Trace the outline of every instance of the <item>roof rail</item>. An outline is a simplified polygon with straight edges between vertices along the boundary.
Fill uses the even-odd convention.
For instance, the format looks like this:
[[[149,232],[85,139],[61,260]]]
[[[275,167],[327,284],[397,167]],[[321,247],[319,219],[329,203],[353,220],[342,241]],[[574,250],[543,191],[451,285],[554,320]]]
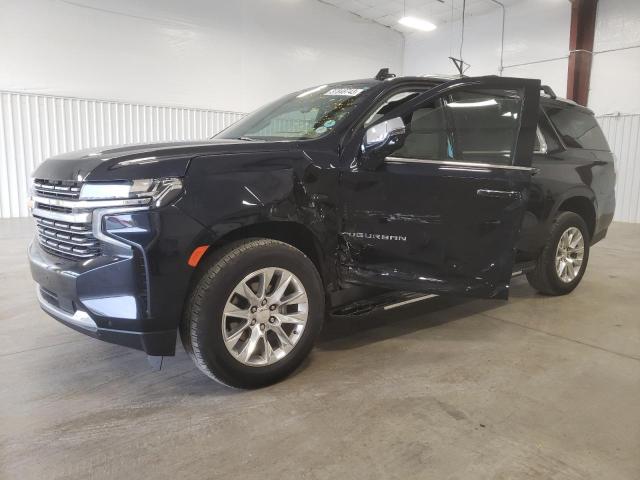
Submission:
[[[540,89],[546,94],[553,99],[556,99],[557,97],[555,93],[551,87],[547,85],[541,85]]]
[[[465,75],[453,74],[422,74],[424,75],[420,75],[420,77],[425,78],[431,78],[443,80],[456,80],[462,78],[467,78],[467,76]]]

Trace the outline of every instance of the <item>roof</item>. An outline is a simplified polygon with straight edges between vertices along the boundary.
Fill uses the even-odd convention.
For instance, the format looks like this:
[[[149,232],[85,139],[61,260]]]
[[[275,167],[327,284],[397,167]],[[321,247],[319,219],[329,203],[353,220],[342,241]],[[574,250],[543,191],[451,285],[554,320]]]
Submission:
[[[441,83],[447,82],[461,78],[459,75],[435,74],[426,74],[428,75],[414,76],[399,76],[382,80],[378,80],[374,78],[370,78],[338,82],[333,83],[336,84],[348,84],[371,85],[369,86],[378,85],[387,82],[394,82],[411,80],[416,81],[420,81],[421,80],[426,82]],[[560,97],[552,97],[545,92],[541,92],[540,100],[546,104],[553,103],[555,102],[578,107],[589,110],[587,107],[582,106],[571,100]]]

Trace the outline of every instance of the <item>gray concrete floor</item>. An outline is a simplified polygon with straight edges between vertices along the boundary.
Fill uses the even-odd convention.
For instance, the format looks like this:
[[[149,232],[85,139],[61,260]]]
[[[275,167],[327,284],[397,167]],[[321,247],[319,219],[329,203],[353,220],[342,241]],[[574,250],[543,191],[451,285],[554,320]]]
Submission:
[[[209,478],[432,479],[640,479],[640,225],[614,224],[607,239],[594,249],[582,285],[571,296],[552,298],[536,295],[522,278],[515,280],[510,302],[431,300],[389,313],[328,323],[308,362],[287,381],[259,391],[245,392],[226,389],[200,375],[181,348],[160,373],[150,371],[143,353],[93,340],[60,325],[39,310],[24,253],[32,230],[28,220],[0,220],[0,479],[111,478],[198,479]]]

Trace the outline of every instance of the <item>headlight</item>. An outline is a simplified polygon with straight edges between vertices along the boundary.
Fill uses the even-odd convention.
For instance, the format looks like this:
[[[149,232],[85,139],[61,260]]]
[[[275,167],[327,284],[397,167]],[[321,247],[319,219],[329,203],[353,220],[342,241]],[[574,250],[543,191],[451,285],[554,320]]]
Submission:
[[[127,200],[132,199],[147,200],[144,204],[152,204],[153,206],[160,207],[169,204],[178,197],[181,192],[183,187],[182,180],[178,178],[164,178],[162,179],[142,179],[129,182],[107,183],[85,183],[82,187],[80,193],[80,200]]]

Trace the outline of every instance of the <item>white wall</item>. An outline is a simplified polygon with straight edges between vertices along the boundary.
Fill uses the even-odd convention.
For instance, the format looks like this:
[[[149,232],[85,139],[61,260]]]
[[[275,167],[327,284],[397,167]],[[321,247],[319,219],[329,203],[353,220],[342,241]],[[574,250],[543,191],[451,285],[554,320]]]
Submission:
[[[589,104],[597,115],[614,113],[640,113],[640,0],[600,0],[598,5]],[[560,97],[566,95],[571,9],[569,0],[526,0],[507,7],[505,35],[504,75],[538,78],[550,85]],[[428,33],[415,33],[407,35],[404,58],[405,74],[438,73],[456,73],[447,56],[458,56],[461,22],[457,21]],[[492,13],[466,18],[465,44],[462,57],[472,65],[468,75],[499,74],[500,36],[501,13],[497,7]]]
[[[177,107],[163,107],[117,102],[99,101],[65,97],[0,92],[0,218],[27,216],[28,184],[29,175],[43,159],[65,152],[108,145],[166,141],[203,139],[211,136],[242,117],[240,113]]]
[[[187,106],[244,113],[288,91],[336,80],[371,76],[383,65],[403,74],[455,73],[447,56],[457,56],[460,22],[442,25],[434,32],[408,34],[405,41],[399,33],[313,0],[0,0],[0,90],[23,92],[27,95],[0,94],[0,217],[24,214],[24,192],[29,170],[49,154],[85,146],[128,141],[191,138],[208,135],[217,128],[204,123],[204,134],[193,121],[201,114],[191,108],[174,121],[173,111],[156,109],[160,105]],[[640,6],[640,0],[599,0],[589,106],[599,115],[621,112],[640,115],[640,48]],[[569,0],[524,0],[508,7],[505,37],[504,75],[539,78],[565,96],[570,22]],[[626,116],[606,119],[608,138],[618,158],[619,181],[630,187],[617,190],[623,214],[616,211],[616,219],[640,222],[640,171],[637,154],[640,119]],[[497,74],[499,70],[501,14],[498,8],[488,14],[466,18],[464,57],[472,66],[469,75]],[[141,134],[134,123],[149,111],[160,112],[148,119],[151,135]],[[103,105],[101,112],[117,111],[106,123],[95,105]],[[77,101],[49,96],[76,96]],[[92,99],[113,100],[118,102],[96,103]]]
[[[332,81],[373,76],[381,66],[402,71],[402,34],[314,0],[0,0],[0,217],[26,215],[28,174],[47,157],[66,151],[109,144],[206,138],[246,112],[291,91]],[[167,108],[163,106],[183,106],[195,108]]]
[[[640,113],[640,0],[600,0],[598,6],[592,72],[590,87],[589,105],[597,114],[608,114],[616,112],[627,113]]]
[[[157,105],[178,105],[247,112],[285,93],[325,82],[373,76],[380,67],[387,66],[394,71],[402,71],[402,34],[314,0],[0,0],[0,90],[61,95],[94,99],[105,99]]]
[[[617,160],[616,164],[618,175],[616,191],[617,201],[615,220],[640,223],[640,47],[640,0],[600,0],[598,6],[592,72],[588,105],[597,115]],[[551,85],[558,95],[566,96],[571,9],[569,0],[527,0],[507,7],[505,35],[504,75],[540,78],[543,83]],[[452,54],[457,57],[461,22],[443,25],[433,32],[407,35],[405,49],[405,74],[439,73],[456,73],[447,56]],[[472,65],[468,75],[499,74],[500,36],[501,12],[497,9],[489,14],[467,18],[463,58]]]
[[[589,98],[589,105],[597,114],[602,115],[599,119],[610,145],[616,156],[617,175],[615,220],[640,223],[640,2],[636,0],[599,0],[595,36],[594,53]]]
[[[560,97],[566,95],[566,87],[571,8],[568,0],[536,0],[519,3],[507,7],[506,14],[504,59],[504,76],[539,78],[545,84],[550,85]],[[452,24],[446,24],[431,32],[410,34],[406,36],[404,59],[404,74],[457,73],[448,56],[459,57],[461,22],[457,21]],[[466,17],[465,24],[463,59],[471,65],[467,75],[499,74],[502,14],[500,8],[486,14]]]

